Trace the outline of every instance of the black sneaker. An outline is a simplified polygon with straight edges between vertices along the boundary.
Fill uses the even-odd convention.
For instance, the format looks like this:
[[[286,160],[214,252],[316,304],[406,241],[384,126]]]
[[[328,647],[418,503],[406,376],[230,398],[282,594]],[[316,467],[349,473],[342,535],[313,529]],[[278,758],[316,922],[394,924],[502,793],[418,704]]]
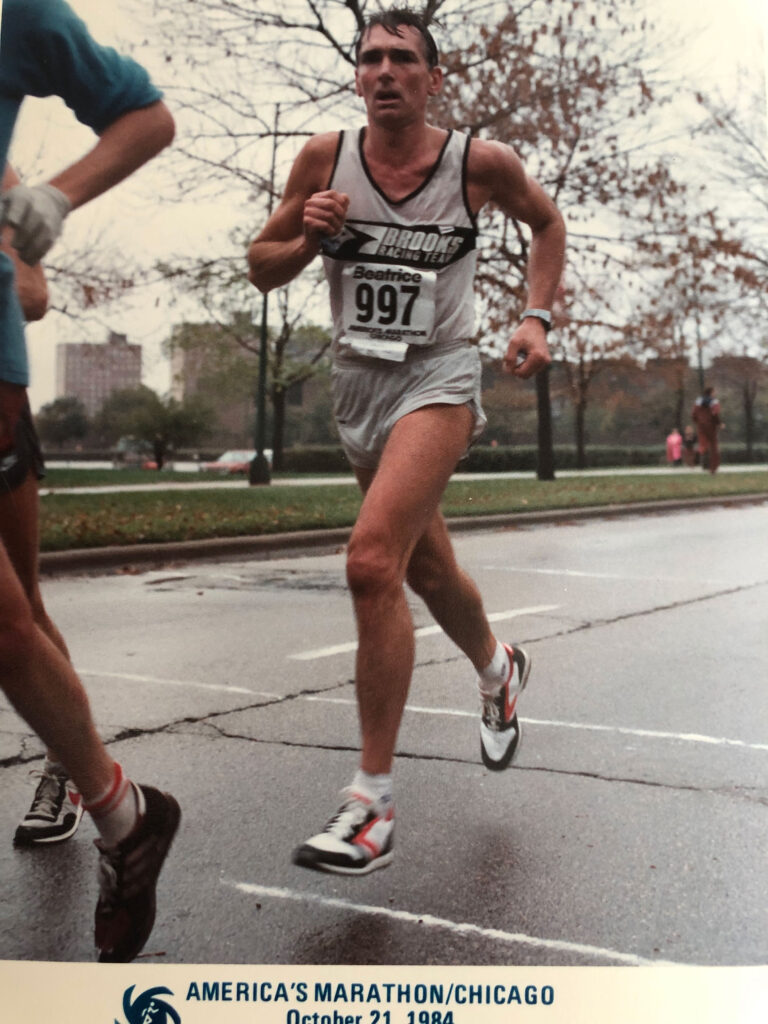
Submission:
[[[180,806],[171,795],[147,786],[135,786],[141,816],[132,832],[115,847],[107,848],[101,839],[94,841],[100,852],[99,867],[100,894],[95,913],[95,944],[100,951],[99,962],[130,962],[140,953],[150,935],[155,920],[157,880],[181,818]]]
[[[297,865],[315,870],[342,874],[361,875],[386,866],[391,862],[393,854],[394,820],[394,807],[391,801],[377,803],[349,788],[343,792],[344,803],[322,832],[312,837],[294,851],[292,861]]]
[[[521,730],[516,711],[517,699],[527,683],[532,661],[529,655],[521,648],[504,645],[510,657],[510,673],[509,677],[498,693],[491,697],[482,695],[481,731],[481,753],[483,762],[488,769],[500,771],[508,767],[519,749]]]
[[[82,798],[64,770],[45,767],[41,770],[29,773],[40,779],[30,809],[16,829],[13,842],[15,846],[29,846],[62,842],[73,836],[79,825],[83,812]]]

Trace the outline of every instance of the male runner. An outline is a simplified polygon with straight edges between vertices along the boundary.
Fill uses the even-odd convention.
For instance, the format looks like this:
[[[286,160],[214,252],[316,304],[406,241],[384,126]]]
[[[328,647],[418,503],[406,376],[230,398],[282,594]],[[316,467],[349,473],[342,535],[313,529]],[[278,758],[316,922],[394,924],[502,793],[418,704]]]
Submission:
[[[181,817],[175,798],[151,787],[132,784],[108,754],[96,732],[85,692],[52,625],[47,624],[37,590],[37,476],[41,466],[27,399],[28,374],[22,312],[14,285],[14,265],[5,252],[0,254],[0,639],[0,685],[10,702],[47,745],[49,754],[36,806],[23,824],[29,833],[55,826],[63,806],[70,819],[81,796],[98,830],[100,893],[95,916],[95,939],[102,962],[131,961],[143,947],[154,923],[156,882]],[[59,95],[82,121],[100,135],[96,147],[47,183],[33,187],[15,184],[0,200],[2,242],[13,247],[24,262],[33,267],[53,244],[68,213],[117,184],[172,141],[174,122],[142,67],[93,41],[84,25],[63,0],[4,0],[0,30],[0,158],[3,168],[19,107],[25,95]],[[54,791],[65,786],[70,777],[80,792],[69,805]]]
[[[367,127],[361,131],[323,134],[309,140],[294,164],[282,202],[249,250],[250,279],[262,292],[286,284],[321,252],[329,282],[334,331],[333,403],[341,438],[365,497],[347,549],[347,574],[358,626],[356,685],[362,736],[361,764],[341,808],[324,829],[294,851],[294,863],[318,870],[361,875],[391,862],[394,825],[391,772],[396,740],[414,664],[414,633],[403,585],[406,580],[477,670],[482,701],[481,747],[484,764],[495,771],[508,767],[521,739],[515,703],[528,678],[531,657],[519,647],[500,643],[491,632],[476,585],[459,569],[438,503],[458,461],[486,424],[480,402],[480,362],[473,338],[473,287],[477,213],[490,200],[532,228],[528,308],[508,345],[504,366],[518,377],[529,377],[550,363],[546,339],[551,306],[563,266],[565,230],[559,213],[510,148],[439,129],[426,122],[427,103],[443,84],[435,43],[419,17],[407,10],[394,10],[371,17],[358,40],[355,85],[366,106]]]

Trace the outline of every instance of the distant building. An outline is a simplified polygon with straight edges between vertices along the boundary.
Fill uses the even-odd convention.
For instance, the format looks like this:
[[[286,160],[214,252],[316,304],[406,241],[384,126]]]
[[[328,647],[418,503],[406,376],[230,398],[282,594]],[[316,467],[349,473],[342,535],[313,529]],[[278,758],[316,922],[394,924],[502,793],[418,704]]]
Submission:
[[[233,348],[232,364],[222,357],[220,351],[204,346],[186,346],[179,341],[196,333],[202,338],[216,337],[220,330],[215,325],[183,323],[174,327],[167,345],[171,369],[171,396],[180,402],[193,396],[201,396],[215,414],[217,427],[209,442],[212,446],[253,448],[255,417],[255,393],[259,357],[248,351]],[[222,367],[229,368],[228,375],[225,368],[222,376]]]
[[[95,415],[113,391],[135,388],[141,386],[142,362],[142,346],[128,343],[126,335],[110,331],[106,343],[59,343],[56,350],[56,397],[76,397],[82,402],[90,416]]]

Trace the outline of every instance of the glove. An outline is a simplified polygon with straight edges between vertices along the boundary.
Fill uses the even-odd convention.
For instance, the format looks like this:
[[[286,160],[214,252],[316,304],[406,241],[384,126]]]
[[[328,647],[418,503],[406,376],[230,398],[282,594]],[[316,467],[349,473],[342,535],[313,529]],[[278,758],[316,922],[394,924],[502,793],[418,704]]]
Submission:
[[[21,185],[15,186],[2,195],[0,214],[0,225],[9,225],[15,229],[11,243],[25,263],[31,266],[37,263],[48,251],[61,232],[64,220],[72,208],[71,201],[59,190],[48,183],[32,187]]]

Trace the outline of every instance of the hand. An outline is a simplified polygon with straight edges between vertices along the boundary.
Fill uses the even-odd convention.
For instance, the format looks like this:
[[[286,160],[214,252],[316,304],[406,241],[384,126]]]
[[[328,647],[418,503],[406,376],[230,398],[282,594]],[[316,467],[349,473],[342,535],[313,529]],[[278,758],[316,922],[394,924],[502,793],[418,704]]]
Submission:
[[[19,184],[4,193],[0,202],[0,224],[8,225],[15,229],[11,239],[11,243],[24,263],[33,266],[47,253],[61,232],[64,220],[72,208],[70,200],[58,189],[51,185],[45,184],[32,187]]]
[[[519,326],[512,337],[502,363],[502,368],[505,373],[510,373],[522,379],[527,379],[549,366],[551,359],[546,339],[546,332],[542,322],[533,317],[527,317]]]
[[[318,247],[323,237],[333,237],[339,234],[343,228],[350,200],[348,195],[330,190],[313,194],[304,204],[303,221],[303,230],[308,242]]]

